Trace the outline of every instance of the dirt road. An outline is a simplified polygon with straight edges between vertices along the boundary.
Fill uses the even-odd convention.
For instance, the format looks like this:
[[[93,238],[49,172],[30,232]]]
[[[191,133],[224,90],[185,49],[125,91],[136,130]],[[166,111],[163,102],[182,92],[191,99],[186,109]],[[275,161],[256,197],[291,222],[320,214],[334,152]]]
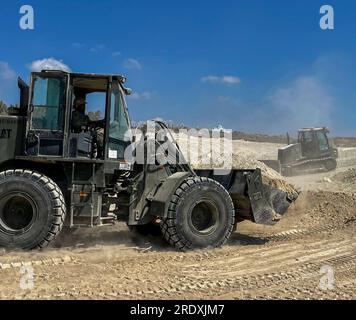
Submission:
[[[258,226],[246,221],[238,225],[238,229],[227,245],[219,249],[210,249],[186,253],[176,252],[159,239],[149,238],[135,238],[124,225],[104,229],[79,231],[61,238],[60,248],[48,249],[42,252],[3,252],[0,256],[0,299],[35,299],[39,298],[50,299],[137,299],[164,299],[257,299],[356,299],[356,209],[354,205],[356,196],[327,192],[304,192],[285,217],[275,226]],[[33,289],[20,289],[21,279],[28,274],[21,274],[21,262],[31,262],[34,274],[33,279]]]

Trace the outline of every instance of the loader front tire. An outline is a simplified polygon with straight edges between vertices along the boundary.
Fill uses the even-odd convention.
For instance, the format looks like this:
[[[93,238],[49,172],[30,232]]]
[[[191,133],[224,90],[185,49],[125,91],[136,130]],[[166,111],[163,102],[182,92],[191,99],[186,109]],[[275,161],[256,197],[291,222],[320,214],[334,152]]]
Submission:
[[[0,246],[10,248],[28,249],[43,248],[53,241],[61,230],[63,225],[66,213],[66,207],[64,198],[62,192],[54,181],[40,173],[31,170],[17,169],[0,172]]]
[[[226,189],[220,184],[214,180],[202,177],[193,177],[187,179],[179,186],[170,200],[167,217],[161,220],[161,230],[166,241],[178,249],[184,251],[194,249],[209,247],[218,247],[223,245],[229,238],[234,229],[235,219],[235,215],[234,206],[231,198]]]

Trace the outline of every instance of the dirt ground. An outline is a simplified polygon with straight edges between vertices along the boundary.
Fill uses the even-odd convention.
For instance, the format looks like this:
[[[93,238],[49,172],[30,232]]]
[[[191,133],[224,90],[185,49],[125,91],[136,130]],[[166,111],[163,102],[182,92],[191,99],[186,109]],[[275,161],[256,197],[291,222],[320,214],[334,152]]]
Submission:
[[[292,183],[303,192],[279,223],[273,226],[261,226],[246,221],[238,224],[237,230],[225,247],[217,249],[208,249],[185,253],[177,252],[160,239],[149,237],[138,237],[128,231],[127,227],[121,223],[111,227],[63,233],[53,247],[42,251],[22,252],[10,252],[0,251],[0,299],[230,299],[356,299],[356,178],[356,167],[350,168],[339,168],[336,172],[315,174],[288,178],[288,182]],[[32,267],[33,279],[28,278]],[[22,265],[30,265],[30,269],[24,269]]]
[[[287,181],[299,187],[300,190],[306,191],[311,190],[320,191],[343,192],[352,193],[356,193],[356,166],[352,166],[348,167],[338,167],[335,171],[329,172],[316,172],[312,174],[308,175],[303,175],[292,177],[285,178]]]

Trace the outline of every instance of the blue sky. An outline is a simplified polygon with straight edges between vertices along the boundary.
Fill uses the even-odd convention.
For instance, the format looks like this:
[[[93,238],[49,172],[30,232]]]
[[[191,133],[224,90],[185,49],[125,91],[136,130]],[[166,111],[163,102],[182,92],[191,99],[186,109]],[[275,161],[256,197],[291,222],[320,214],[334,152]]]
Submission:
[[[138,121],[157,117],[193,126],[212,127],[220,124],[227,128],[249,132],[276,133],[295,132],[298,127],[327,125],[335,135],[356,135],[356,2],[351,0],[326,1],[312,0],[247,0],[225,0],[217,1],[205,0],[97,1],[41,0],[15,1],[1,1],[0,20],[0,32],[2,44],[0,52],[0,98],[9,103],[17,102],[16,74],[27,80],[31,68],[40,60],[52,58],[60,61],[74,71],[79,72],[118,73],[127,76],[129,87],[133,88],[135,93],[128,101],[132,119]],[[19,28],[19,7],[24,4],[32,5],[35,12],[35,30],[24,31]],[[320,15],[319,10],[322,4],[331,4],[335,12],[335,30],[322,31],[319,26]]]

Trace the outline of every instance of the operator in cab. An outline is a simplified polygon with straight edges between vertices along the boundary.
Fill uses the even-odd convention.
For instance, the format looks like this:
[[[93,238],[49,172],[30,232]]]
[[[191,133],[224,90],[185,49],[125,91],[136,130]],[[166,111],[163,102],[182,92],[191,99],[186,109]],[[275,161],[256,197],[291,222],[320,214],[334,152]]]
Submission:
[[[94,142],[96,142],[98,150],[98,157],[102,157],[104,149],[104,135],[105,119],[96,121],[90,119],[88,115],[85,114],[85,109],[86,101],[84,97],[78,97],[74,100],[71,124],[72,131],[76,133],[80,133],[80,132],[89,130],[90,128],[94,128],[93,137]]]

